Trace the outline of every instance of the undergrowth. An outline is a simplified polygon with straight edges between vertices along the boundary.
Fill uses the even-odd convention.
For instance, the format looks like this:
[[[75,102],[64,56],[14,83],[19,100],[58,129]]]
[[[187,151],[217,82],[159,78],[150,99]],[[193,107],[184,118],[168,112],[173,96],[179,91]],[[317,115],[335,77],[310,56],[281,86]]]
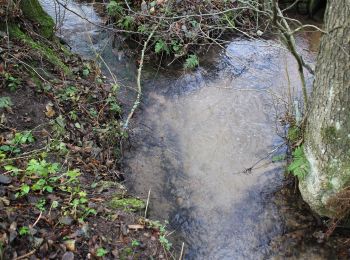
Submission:
[[[152,36],[147,53],[151,55],[173,60],[181,59],[185,61],[184,66],[188,69],[192,69],[198,65],[198,54],[208,47],[212,44],[221,44],[225,43],[225,35],[238,32],[239,28],[248,33],[256,34],[256,32],[264,23],[262,18],[258,21],[258,14],[251,9],[256,7],[257,3],[253,2],[248,4],[246,1],[218,1],[214,0],[204,1],[191,1],[187,0],[181,1],[170,0],[144,1],[133,1],[111,0],[107,7],[107,13],[110,18],[110,22],[125,38],[127,44],[132,48],[142,48],[143,44],[157,26],[157,29]]]

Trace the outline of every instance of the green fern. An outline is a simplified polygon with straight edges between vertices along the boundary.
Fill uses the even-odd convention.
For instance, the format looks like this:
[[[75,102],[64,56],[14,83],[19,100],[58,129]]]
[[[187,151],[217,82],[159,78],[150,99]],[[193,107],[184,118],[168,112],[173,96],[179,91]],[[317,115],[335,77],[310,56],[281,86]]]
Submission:
[[[303,179],[310,170],[310,166],[308,161],[305,156],[303,145],[297,147],[292,154],[293,156],[293,160],[289,166],[288,167],[288,171],[298,178],[299,179]]]
[[[135,21],[134,22],[134,18],[131,16],[125,16],[124,18],[120,19],[118,24],[124,29],[127,30],[131,30],[133,26]]]
[[[193,54],[191,55],[189,55],[185,62],[184,67],[186,69],[193,69],[199,65],[199,61],[197,56]]]
[[[6,108],[10,108],[13,104],[10,97],[6,97],[7,96],[3,97],[0,97],[0,109]]]
[[[110,2],[107,6],[107,11],[108,15],[112,16],[116,16],[122,14],[123,12],[123,8],[120,4],[115,1],[110,1]]]
[[[293,126],[288,129],[287,138],[289,141],[293,143],[298,141],[301,137],[302,131],[301,133],[301,129],[297,126]]]
[[[164,51],[168,54],[170,53],[169,49],[165,41],[161,40],[158,40],[155,45],[155,53],[157,54]]]

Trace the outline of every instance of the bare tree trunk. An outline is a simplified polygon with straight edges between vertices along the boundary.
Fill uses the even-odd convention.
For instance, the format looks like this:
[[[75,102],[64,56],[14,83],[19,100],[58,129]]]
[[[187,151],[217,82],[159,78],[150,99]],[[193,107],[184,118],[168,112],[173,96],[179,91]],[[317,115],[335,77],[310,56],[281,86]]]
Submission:
[[[329,0],[326,11],[325,18],[325,29],[328,33],[322,37],[319,56],[317,61],[314,86],[306,129],[305,148],[305,153],[310,165],[310,171],[303,180],[300,180],[299,188],[305,201],[309,204],[314,211],[321,215],[332,217],[338,215],[327,202],[330,198],[346,187],[350,185],[350,0]]]

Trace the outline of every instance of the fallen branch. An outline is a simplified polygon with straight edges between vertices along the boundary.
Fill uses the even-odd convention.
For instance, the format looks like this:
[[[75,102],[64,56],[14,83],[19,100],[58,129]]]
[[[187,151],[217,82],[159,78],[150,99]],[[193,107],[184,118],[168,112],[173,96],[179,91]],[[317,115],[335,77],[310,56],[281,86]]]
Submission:
[[[149,42],[153,36],[158,27],[158,25],[154,27],[154,28],[148,37],[144,44],[141,54],[140,64],[139,65],[137,77],[137,83],[138,93],[136,99],[132,108],[123,126],[123,127],[125,131],[128,127],[129,122],[140,103],[142,91],[141,80],[141,74],[143,66],[144,59],[145,53],[147,47]]]
[[[36,252],[36,249],[35,249],[31,251],[26,254],[23,255],[16,258],[14,259],[17,260],[23,259],[27,258],[32,255]]]

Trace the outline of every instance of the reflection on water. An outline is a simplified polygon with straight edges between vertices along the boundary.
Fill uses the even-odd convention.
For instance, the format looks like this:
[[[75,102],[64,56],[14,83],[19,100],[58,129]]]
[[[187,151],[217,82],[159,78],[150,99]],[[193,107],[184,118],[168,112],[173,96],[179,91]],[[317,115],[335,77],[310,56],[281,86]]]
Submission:
[[[271,194],[281,185],[283,177],[283,163],[271,163],[271,154],[285,149],[283,141],[278,135],[284,129],[280,129],[276,119],[286,110],[289,91],[297,98],[301,88],[294,59],[277,42],[271,41],[238,39],[232,42],[223,53],[217,53],[212,58],[212,68],[207,71],[203,68],[191,73],[169,74],[145,71],[144,92],[141,108],[137,111],[131,136],[132,147],[126,152],[124,163],[129,186],[132,191],[146,198],[151,189],[151,218],[168,220],[175,231],[177,241],[184,241],[186,245],[186,259],[259,259],[271,256],[271,239],[284,233],[285,219],[282,213],[271,199]],[[120,52],[113,49],[110,39],[98,28],[66,11],[60,33],[75,51],[88,57],[94,57],[93,48],[100,52],[111,70],[131,84],[134,74],[134,65],[121,57]],[[69,1],[69,8],[96,23],[101,22],[91,6]],[[301,37],[297,40],[301,50],[305,52],[307,62],[313,62],[315,55],[302,49],[308,49],[308,41]],[[55,13],[54,1],[40,0],[53,17]]]
[[[287,70],[293,80],[291,88],[300,88],[294,60],[277,44],[272,41],[256,41],[238,40],[228,45],[226,55],[222,55],[217,62],[217,70],[212,73],[201,70],[172,81],[160,78],[151,84],[145,83],[146,91],[142,113],[138,117],[134,137],[134,148],[128,153],[125,161],[131,178],[129,185],[136,193],[146,195],[151,188],[152,217],[168,219],[187,244],[187,259],[216,259],[261,258],[269,253],[269,240],[283,231],[283,224],[274,206],[265,201],[265,195],[281,184],[283,174],[282,165],[269,163],[269,159],[263,160],[250,172],[244,172],[257,161],[282,145],[283,141],[276,133],[276,114],[285,105],[286,95]]]

